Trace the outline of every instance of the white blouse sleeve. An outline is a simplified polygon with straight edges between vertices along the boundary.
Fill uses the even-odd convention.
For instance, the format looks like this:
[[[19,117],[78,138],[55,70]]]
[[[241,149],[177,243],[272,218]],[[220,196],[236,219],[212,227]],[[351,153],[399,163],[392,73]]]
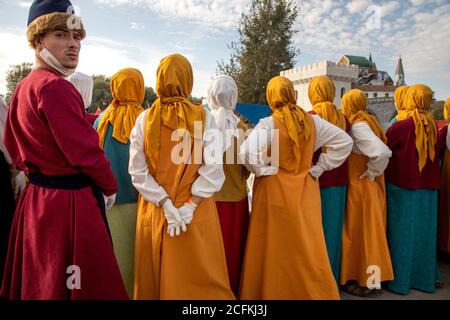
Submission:
[[[315,151],[324,146],[327,150],[321,154],[316,165],[311,169],[317,179],[325,171],[333,170],[343,164],[352,151],[353,141],[351,137],[343,130],[335,126],[316,115],[313,115],[313,119],[316,127],[316,132]]]
[[[373,177],[377,177],[381,175],[384,171],[388,165],[390,157],[392,156],[391,150],[376,136],[372,130],[365,122],[360,122],[353,125],[351,132],[354,139],[355,144],[354,148],[369,158],[369,161],[367,167],[368,174]]]
[[[448,128],[446,140],[447,149],[450,151],[450,126],[449,124]]]
[[[143,111],[139,116],[136,121],[135,127],[132,130],[130,137],[130,149],[129,172],[134,186],[143,197],[144,199],[157,205],[165,198],[168,196],[167,192],[156,181],[149,171],[144,150],[144,130],[147,111]]]
[[[278,168],[270,165],[271,163],[271,158],[267,156],[267,151],[271,145],[274,134],[274,122],[272,117],[266,117],[268,118],[261,119],[257,126],[254,128],[241,147],[240,152],[240,158],[244,160],[245,165],[250,172],[254,173],[256,177],[263,176],[273,175],[278,172]]]
[[[194,181],[191,190],[192,195],[204,198],[209,198],[215,193],[221,190],[225,180],[225,175],[223,169],[223,144],[221,140],[217,138],[221,135],[214,134],[210,134],[215,132],[218,133],[217,127],[213,116],[207,111],[206,113],[205,130],[203,138],[204,144],[204,152],[203,163],[198,171],[199,177]],[[216,150],[216,152],[211,152],[212,150]]]

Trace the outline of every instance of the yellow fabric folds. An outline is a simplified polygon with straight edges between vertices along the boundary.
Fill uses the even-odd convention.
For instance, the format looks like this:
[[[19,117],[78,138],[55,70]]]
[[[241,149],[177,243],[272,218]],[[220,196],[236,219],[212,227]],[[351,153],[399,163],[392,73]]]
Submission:
[[[296,100],[294,88],[290,80],[281,76],[277,76],[269,81],[266,92],[268,102],[270,107],[273,112],[273,117],[281,122],[282,125],[286,127],[292,144],[297,165],[297,170],[299,167],[301,162],[300,139],[307,141],[309,141],[311,134],[310,124],[307,120],[308,114],[301,108],[296,105]]]
[[[113,132],[112,136],[118,141],[125,144],[128,143],[131,132],[140,113],[144,111],[142,105],[145,95],[145,89],[143,76],[139,70],[131,68],[127,68],[121,70],[114,75],[111,80],[110,85],[113,101],[101,117],[97,130],[100,138],[100,146],[103,147],[108,126],[110,123],[113,128]]]
[[[408,118],[408,113],[406,109],[405,98],[406,98],[406,94],[409,88],[408,86],[402,86],[398,88],[397,88],[394,94],[394,97],[396,106],[398,113],[396,117],[398,121],[404,120]]]
[[[405,99],[406,108],[408,113],[408,117],[412,117],[415,124],[416,146],[419,156],[419,171],[422,172],[428,158],[433,162],[435,158],[435,147],[437,140],[437,128],[435,120],[430,112],[428,111],[431,105],[433,97],[433,91],[427,86],[420,83],[409,88]]]
[[[342,107],[343,113],[348,119],[351,124],[355,124],[359,122],[366,122],[371,128],[377,137],[381,139],[385,143],[387,143],[387,139],[385,134],[378,120],[375,116],[371,115],[367,112],[367,98],[365,94],[361,90],[357,89],[353,89],[346,93],[342,99]]]
[[[333,103],[335,96],[335,86],[333,82],[329,77],[325,76],[320,76],[313,79],[309,85],[308,94],[311,103],[313,107],[313,111],[323,119],[344,130],[346,130],[346,124],[345,119],[343,115],[336,107]]]
[[[202,139],[202,134],[205,122],[206,114],[204,109],[200,106],[194,104],[188,99],[191,94],[193,86],[193,72],[192,67],[188,60],[183,56],[179,54],[172,54],[162,59],[157,70],[156,93],[158,98],[153,104],[147,116],[145,131],[144,149],[146,150],[147,160],[150,169],[155,170],[159,157],[161,125],[163,125],[173,130],[182,129],[187,130],[192,138]],[[200,122],[202,130],[199,137],[194,131],[195,122]]]
[[[447,123],[450,123],[450,98],[448,98],[445,103],[444,108],[444,118]]]

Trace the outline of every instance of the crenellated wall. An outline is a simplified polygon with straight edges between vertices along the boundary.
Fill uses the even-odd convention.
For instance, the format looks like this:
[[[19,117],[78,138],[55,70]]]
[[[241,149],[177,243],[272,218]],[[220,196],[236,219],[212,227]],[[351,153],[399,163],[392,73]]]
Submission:
[[[280,75],[284,76],[291,80],[297,93],[297,103],[308,111],[313,109],[308,97],[308,90],[310,81],[318,76],[325,75],[332,79],[336,88],[336,95],[334,103],[337,107],[341,108],[341,92],[345,93],[351,90],[351,84],[358,79],[358,67],[353,65],[349,66],[335,63],[330,61],[323,61],[316,63],[303,66],[281,72]]]

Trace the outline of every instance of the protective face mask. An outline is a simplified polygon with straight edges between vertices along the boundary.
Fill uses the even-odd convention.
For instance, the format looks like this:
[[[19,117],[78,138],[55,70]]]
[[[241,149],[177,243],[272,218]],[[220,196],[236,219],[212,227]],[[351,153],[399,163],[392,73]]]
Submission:
[[[39,53],[40,56],[47,65],[53,68],[63,75],[65,77],[67,77],[74,73],[76,69],[67,68],[62,65],[50,51],[45,48]]]

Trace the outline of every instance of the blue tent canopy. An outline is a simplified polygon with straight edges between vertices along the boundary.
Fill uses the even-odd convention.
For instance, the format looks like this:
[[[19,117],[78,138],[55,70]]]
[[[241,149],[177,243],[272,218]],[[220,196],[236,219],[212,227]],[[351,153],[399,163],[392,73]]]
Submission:
[[[257,125],[260,120],[261,119],[270,116],[272,112],[271,111],[270,107],[266,105],[250,104],[242,104],[238,103],[236,107],[236,110],[244,117],[254,125]]]
[[[246,104],[238,103],[236,106],[236,111],[249,121],[253,125],[257,125],[260,119],[267,117],[271,115],[271,111],[270,107],[266,105],[252,104]],[[206,104],[205,107],[209,109],[209,108]]]

